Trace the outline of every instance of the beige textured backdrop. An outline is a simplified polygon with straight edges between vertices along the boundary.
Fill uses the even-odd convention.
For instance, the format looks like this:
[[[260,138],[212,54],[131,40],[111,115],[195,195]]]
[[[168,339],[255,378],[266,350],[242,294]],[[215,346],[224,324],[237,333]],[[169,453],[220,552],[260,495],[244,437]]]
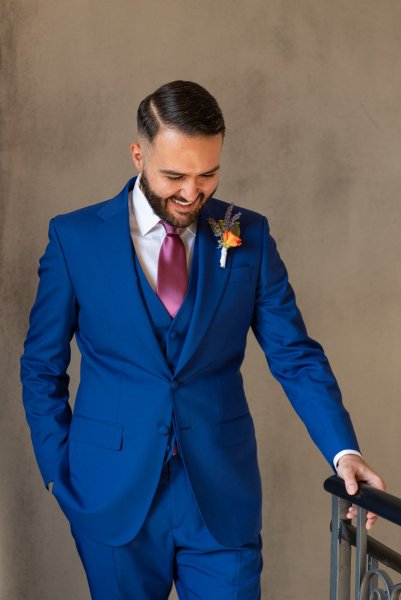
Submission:
[[[401,67],[401,4],[396,0],[249,0],[246,4],[230,0],[135,1],[75,0],[52,2],[36,0],[3,0],[2,130],[1,279],[2,347],[0,558],[0,600],[88,600],[86,581],[67,523],[54,498],[45,492],[34,458],[22,407],[18,362],[37,285],[37,264],[47,242],[47,228],[50,217],[113,196],[133,173],[128,150],[133,134],[137,102],[162,83],[178,78],[196,80],[216,95],[223,109],[228,127],[219,197],[264,213],[269,219],[311,335],[323,344],[338,378],[367,459],[383,474],[392,493],[401,496],[400,460],[401,250]],[[262,353],[251,334],[244,372],[249,402],[256,422],[260,463],[264,486],[264,600],[328,598],[330,499],[321,486],[330,469],[313,445],[269,371]],[[375,535],[401,549],[401,532],[380,522]],[[71,398],[77,386],[79,358],[75,346],[71,368]]]

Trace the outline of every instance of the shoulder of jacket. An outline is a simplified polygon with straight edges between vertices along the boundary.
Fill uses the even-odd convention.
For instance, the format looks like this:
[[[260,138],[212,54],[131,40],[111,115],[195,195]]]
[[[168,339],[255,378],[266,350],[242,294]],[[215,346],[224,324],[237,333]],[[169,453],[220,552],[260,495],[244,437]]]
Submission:
[[[102,201],[86,205],[71,211],[57,214],[53,218],[55,225],[66,226],[71,225],[80,225],[78,224],[89,225],[97,221],[97,215],[105,210],[104,209],[113,211],[117,210],[121,210],[122,206],[121,202],[131,188],[133,187],[136,177],[134,177],[128,181],[122,190],[113,197]]]
[[[102,207],[112,202],[115,199],[110,199],[103,201],[81,207],[77,209],[64,213],[59,213],[53,217],[54,221],[58,224],[75,222],[83,220],[84,221],[90,219],[97,214],[98,210]]]

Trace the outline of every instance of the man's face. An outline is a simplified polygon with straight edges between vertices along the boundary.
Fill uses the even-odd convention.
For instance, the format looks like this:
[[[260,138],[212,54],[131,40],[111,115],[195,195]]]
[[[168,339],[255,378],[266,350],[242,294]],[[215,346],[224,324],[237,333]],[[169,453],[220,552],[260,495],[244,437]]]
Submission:
[[[141,187],[155,214],[175,227],[185,227],[197,220],[200,211],[217,189],[219,177],[220,159],[223,139],[221,134],[210,136],[188,136],[174,129],[162,128],[152,142],[141,139],[139,143],[131,145],[131,152],[135,166],[141,174]]]

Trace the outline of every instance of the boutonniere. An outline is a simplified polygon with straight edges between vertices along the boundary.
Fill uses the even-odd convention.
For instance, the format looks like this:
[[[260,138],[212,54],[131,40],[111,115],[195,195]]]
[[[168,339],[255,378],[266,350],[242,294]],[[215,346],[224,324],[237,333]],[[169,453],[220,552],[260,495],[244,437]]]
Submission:
[[[242,213],[239,212],[232,216],[232,213],[234,206],[232,203],[227,209],[225,215],[224,220],[215,221],[211,216],[207,219],[215,236],[219,238],[218,246],[221,250],[220,266],[225,268],[227,252],[227,249],[242,245],[242,241],[240,238],[240,225],[238,220]]]

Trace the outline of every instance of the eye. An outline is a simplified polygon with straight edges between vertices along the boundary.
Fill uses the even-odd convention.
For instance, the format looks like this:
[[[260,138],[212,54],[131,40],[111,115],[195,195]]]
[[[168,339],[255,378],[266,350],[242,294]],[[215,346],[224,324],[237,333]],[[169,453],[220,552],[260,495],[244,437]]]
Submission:
[[[211,173],[207,173],[202,175],[202,177],[206,178],[210,178],[214,176],[217,173],[215,172]]]
[[[168,180],[173,181],[177,181],[183,178],[181,177],[183,176],[166,176]]]

